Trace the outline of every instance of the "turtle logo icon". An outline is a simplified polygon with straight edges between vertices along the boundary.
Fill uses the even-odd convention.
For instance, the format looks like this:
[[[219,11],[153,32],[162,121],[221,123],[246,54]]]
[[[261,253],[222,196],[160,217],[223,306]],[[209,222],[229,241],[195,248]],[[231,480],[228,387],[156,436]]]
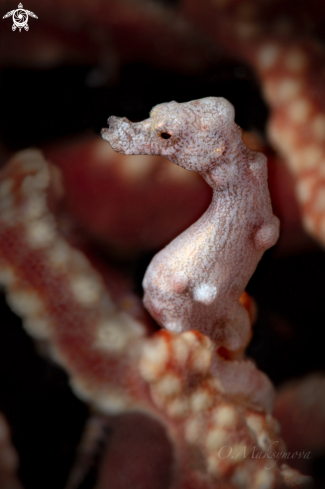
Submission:
[[[28,10],[23,9],[23,5],[19,2],[18,9],[10,11],[3,16],[3,19],[12,16],[13,21],[12,30],[14,31],[18,28],[20,33],[22,28],[23,28],[27,31],[29,30],[28,21],[28,17],[30,16],[35,18],[38,19],[38,17],[32,12]]]

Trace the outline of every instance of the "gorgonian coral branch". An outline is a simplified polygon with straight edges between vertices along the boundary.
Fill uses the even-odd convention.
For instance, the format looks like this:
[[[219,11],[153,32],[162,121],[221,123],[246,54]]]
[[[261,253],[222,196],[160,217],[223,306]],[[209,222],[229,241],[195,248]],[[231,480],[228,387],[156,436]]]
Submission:
[[[39,152],[27,151],[17,155],[5,169],[1,177],[0,229],[1,251],[1,280],[7,287],[9,304],[25,318],[25,327],[35,338],[50,341],[53,354],[60,364],[73,373],[73,384],[75,389],[88,400],[97,398],[97,403],[110,411],[120,412],[130,403],[134,406],[137,397],[145,397],[145,387],[139,376],[133,375],[130,363],[138,350],[139,340],[145,333],[145,326],[117,309],[106,291],[102,280],[82,253],[70,246],[59,234],[54,217],[48,211],[47,202],[51,171]],[[108,398],[103,393],[103,386],[109,386]],[[132,351],[128,348],[129,340],[133,345]],[[118,360],[124,355],[124,363]]]

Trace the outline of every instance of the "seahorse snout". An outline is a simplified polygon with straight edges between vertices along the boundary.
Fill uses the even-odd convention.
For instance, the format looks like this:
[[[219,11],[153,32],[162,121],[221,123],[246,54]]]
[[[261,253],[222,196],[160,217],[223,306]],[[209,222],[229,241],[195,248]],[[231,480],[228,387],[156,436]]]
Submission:
[[[120,153],[127,154],[133,154],[134,148],[132,143],[135,133],[132,123],[126,118],[122,118],[114,116],[110,116],[108,120],[108,127],[101,130],[101,134],[103,138],[108,142],[114,150]]]
[[[108,128],[102,129],[101,134],[103,138],[110,144],[115,151],[125,154],[157,154],[157,147],[152,142],[150,131],[151,126],[150,119],[137,123],[133,123],[126,118],[120,118],[112,115],[108,120]]]

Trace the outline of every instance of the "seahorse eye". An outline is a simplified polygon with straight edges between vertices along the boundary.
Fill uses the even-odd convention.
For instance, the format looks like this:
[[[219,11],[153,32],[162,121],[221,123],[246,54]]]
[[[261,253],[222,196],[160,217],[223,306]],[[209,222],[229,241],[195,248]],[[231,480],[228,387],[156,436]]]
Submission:
[[[160,135],[160,137],[162,137],[164,139],[169,139],[171,136],[172,135],[166,132],[162,132]]]

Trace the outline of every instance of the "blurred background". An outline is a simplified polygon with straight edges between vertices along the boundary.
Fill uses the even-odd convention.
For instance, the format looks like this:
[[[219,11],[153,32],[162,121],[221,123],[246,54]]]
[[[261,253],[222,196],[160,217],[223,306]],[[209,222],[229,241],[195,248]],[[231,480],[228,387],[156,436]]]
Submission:
[[[236,109],[236,121],[244,130],[246,144],[265,152],[269,158],[269,182],[274,211],[281,218],[282,230],[278,245],[265,254],[247,288],[255,300],[258,312],[252,341],[248,353],[269,376],[278,388],[288,381],[318,372],[323,380],[325,365],[324,345],[325,299],[325,253],[322,245],[306,233],[302,227],[299,203],[295,197],[294,178],[283,160],[272,148],[266,130],[271,111],[264,98],[259,75],[247,55],[238,49],[232,29],[225,33],[222,26],[254,21],[266,36],[292,42],[297,38],[315,39],[320,46],[324,44],[325,7],[323,2],[264,1],[258,2],[203,1],[196,8],[206,12],[208,17],[195,16],[191,1],[165,0],[42,0],[24,0],[23,8],[32,11],[38,18],[28,17],[29,30],[12,30],[13,16],[1,19],[6,13],[18,9],[18,0],[0,0],[0,163],[2,167],[15,151],[30,147],[41,148],[49,160],[61,169],[64,189],[62,221],[89,250],[102,261],[119,270],[132,284],[132,291],[141,296],[141,281],[146,268],[155,253],[200,216],[209,204],[211,192],[199,177],[174,168],[171,163],[149,157],[131,160],[115,155],[98,134],[110,115],[124,116],[135,122],[147,118],[153,105],[174,100],[182,102],[209,96],[222,96],[231,101]],[[89,409],[70,392],[66,374],[51,362],[39,355],[33,342],[22,329],[20,319],[10,311],[2,291],[0,297],[0,408],[10,424],[13,442],[19,453],[21,481],[26,489],[64,489]],[[325,487],[325,402],[322,398],[317,407],[323,424],[317,427],[323,440],[313,452],[311,462],[302,468],[315,476],[315,488]],[[80,487],[93,487],[96,474],[96,467]],[[246,5],[246,14],[239,18],[236,13],[240,5]],[[287,430],[289,447],[292,426]],[[314,389],[325,388],[321,380]],[[248,42],[259,42],[259,37],[252,37]]]

